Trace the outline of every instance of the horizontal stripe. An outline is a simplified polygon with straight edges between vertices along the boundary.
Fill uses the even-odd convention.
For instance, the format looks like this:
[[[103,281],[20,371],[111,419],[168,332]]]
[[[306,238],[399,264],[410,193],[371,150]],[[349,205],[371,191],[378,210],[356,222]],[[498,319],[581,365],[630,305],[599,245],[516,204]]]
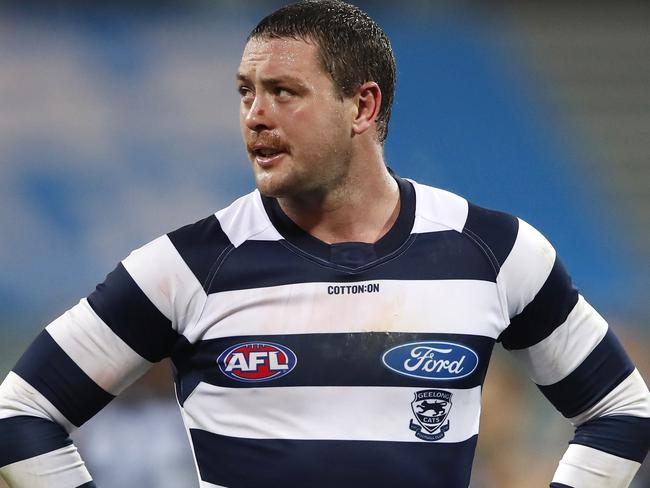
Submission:
[[[0,420],[0,467],[37,456],[72,444],[68,434],[62,427],[55,423],[41,418],[28,416],[17,416]]]
[[[440,222],[428,220],[426,217],[416,215],[413,230],[413,234],[436,232],[452,230],[450,226]],[[462,229],[462,223],[458,231],[460,232]]]
[[[215,269],[215,265],[223,256],[226,249],[232,248],[230,241],[221,229],[220,223],[214,214],[204,219],[181,228],[168,234],[168,238],[201,285],[206,286],[211,274]]]
[[[13,371],[36,389],[46,398],[75,426],[80,426],[93,416],[115,397],[105,391],[89,378],[52,338],[47,331],[42,331],[19,360]]]
[[[572,487],[607,488],[621,488],[628,487],[640,465],[639,463],[625,459],[585,446],[577,444],[571,444],[561,460],[553,478],[552,482]]]
[[[145,372],[152,365],[135,352],[98,317],[85,299],[46,327],[47,331],[61,348],[81,369],[91,379],[104,390],[111,394],[116,396]]]
[[[53,404],[32,386],[15,373],[10,371],[6,378],[0,386],[0,419],[23,415],[32,416],[55,422],[60,425],[68,432],[72,432],[75,428]]]
[[[351,270],[309,255],[283,241],[247,241],[230,253],[222,264],[208,289],[208,293],[276,286],[299,283],[332,282],[349,283],[374,280],[472,280],[495,281],[497,275],[481,250],[467,237],[454,231],[445,231],[413,235],[397,253],[389,255],[364,267]]]
[[[228,488],[221,485],[218,485],[201,480],[199,480],[199,488]]]
[[[650,418],[644,418],[625,416],[607,416],[594,419],[579,426],[571,442],[591,447],[614,455],[623,458],[642,463],[650,448]]]
[[[361,285],[378,285],[378,293],[346,293],[346,283],[313,283],[224,292],[209,296],[200,321],[185,333],[191,341],[229,336],[283,333],[292,334],[339,332],[442,332],[479,335],[496,338],[506,326],[498,299],[498,294],[495,284],[484,281],[392,281],[379,280],[357,282]]]
[[[479,336],[446,334],[379,333],[360,333],[356,334],[312,334],[232,337],[199,342],[190,349],[185,357],[174,357],[180,401],[183,402],[201,381],[214,385],[235,388],[297,386],[407,386],[427,388],[471,388],[482,385],[494,343],[493,339]],[[425,341],[440,341],[466,347],[472,350],[478,357],[478,363],[473,370],[471,352],[463,353],[464,359],[457,374],[463,378],[442,380],[417,378],[398,373],[388,368],[382,360],[385,353],[395,347]],[[290,373],[280,378],[265,382],[244,382],[229,378],[218,368],[217,359],[233,345],[254,341],[269,342],[285,346],[297,356],[297,364]],[[460,358],[434,352],[434,359],[456,360]],[[422,374],[423,363],[412,375]],[[400,364],[393,366],[399,369]]]
[[[434,232],[442,230],[453,229],[461,233],[467,219],[468,209],[468,202],[463,198],[453,193],[440,189],[420,184],[412,180],[406,179],[414,186],[416,197],[416,216],[412,233],[417,233]]]
[[[552,385],[538,387],[545,397],[566,417],[574,417],[594,405],[611,391],[634,371],[634,366],[614,334],[609,329],[607,334],[591,353],[574,371],[561,381]]]
[[[10,486],[36,488],[65,488],[85,486],[94,486],[85,484],[93,481],[74,444],[62,448],[0,468],[0,473]]]
[[[603,398],[594,405],[571,419],[570,420],[573,425],[579,425],[593,418],[600,417],[604,415],[616,415],[642,417],[646,418],[650,417],[650,392],[639,372],[635,369],[632,373]]]
[[[206,299],[206,295],[199,280],[181,257],[176,249],[167,236],[163,236],[151,242],[145,246],[131,253],[122,263],[131,277],[147,297],[164,316],[171,321],[173,327],[177,332],[182,333],[186,326],[196,321]]]
[[[416,392],[426,390],[421,388],[351,387],[293,387],[233,389],[201,384],[187,400],[183,406],[187,428],[196,428],[231,437],[266,439],[312,439],[418,442],[429,443],[429,441],[418,439],[410,428],[411,421],[418,423],[413,411],[412,403]],[[452,394],[447,419],[450,428],[438,442],[446,444],[465,441],[478,433],[479,424],[481,387],[464,390],[449,388],[442,389]]]
[[[570,277],[557,257],[555,263],[545,283],[532,301],[526,305],[521,313],[511,319],[511,323],[501,336],[500,340],[506,349],[521,349],[529,347],[538,343],[547,337],[558,327],[566,321],[568,316],[578,301],[578,292],[573,286]]]
[[[578,367],[581,362],[591,353],[607,332],[608,326],[604,319],[580,296],[578,302],[562,325],[556,329],[547,337],[540,342],[526,349],[515,350],[511,351],[525,366],[532,380],[539,385],[548,385],[556,383],[564,378]]]
[[[88,298],[88,302],[99,317],[131,348],[141,356],[150,362],[157,362],[170,354],[179,335],[172,329],[171,321],[161,313],[151,302],[127,272],[123,265],[119,264],[96,289]]]
[[[496,274],[512,249],[517,237],[518,232],[519,222],[516,217],[500,212],[483,208],[469,202],[467,220],[464,227],[463,232],[469,235],[481,245],[488,254],[489,259],[494,263]]]
[[[246,240],[250,239],[261,240],[279,240],[283,238],[278,231],[273,227],[264,209],[261,196],[258,190],[252,192],[239,198],[229,206],[216,213],[216,216],[224,233],[232,244],[237,247]]]
[[[476,442],[476,437],[457,444],[378,442],[275,440],[262,440],[230,438],[195,429],[190,431],[201,478],[208,482],[233,488],[260,486],[271,488],[302,487],[321,488],[365,486],[393,488],[399,486],[422,486],[424,482],[429,488],[466,488],[469,483],[471,468]]]
[[[530,303],[546,281],[555,263],[556,253],[553,247],[543,235],[528,223],[519,219],[517,238],[510,253],[502,265],[497,282],[504,288],[507,301],[507,317],[513,317],[521,313],[525,306]]]
[[[76,488],[97,488],[97,485],[92,481],[88,482],[83,484],[84,485],[80,485]]]

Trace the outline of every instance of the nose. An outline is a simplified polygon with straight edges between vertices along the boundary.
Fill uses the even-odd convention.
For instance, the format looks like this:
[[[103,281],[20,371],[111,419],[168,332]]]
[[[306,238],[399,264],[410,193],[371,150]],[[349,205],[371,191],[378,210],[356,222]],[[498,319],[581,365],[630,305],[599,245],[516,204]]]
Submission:
[[[263,96],[257,95],[253,100],[249,107],[244,107],[245,112],[244,117],[244,121],[247,128],[253,131],[258,132],[265,130],[271,129],[272,127],[271,119],[269,115],[269,108]]]

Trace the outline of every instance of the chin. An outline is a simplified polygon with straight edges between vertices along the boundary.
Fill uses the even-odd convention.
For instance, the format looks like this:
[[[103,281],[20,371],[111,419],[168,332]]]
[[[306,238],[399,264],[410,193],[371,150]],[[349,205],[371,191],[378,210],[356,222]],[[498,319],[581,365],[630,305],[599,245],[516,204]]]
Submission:
[[[265,170],[253,167],[256,187],[261,194],[268,197],[279,198],[287,198],[296,197],[304,193],[310,186],[310,179],[305,177],[306,176],[292,167],[274,168],[270,170]]]
[[[284,179],[271,177],[267,175],[259,176],[261,175],[256,175],[255,181],[258,191],[264,196],[276,198],[284,197],[291,193],[290,187]]]

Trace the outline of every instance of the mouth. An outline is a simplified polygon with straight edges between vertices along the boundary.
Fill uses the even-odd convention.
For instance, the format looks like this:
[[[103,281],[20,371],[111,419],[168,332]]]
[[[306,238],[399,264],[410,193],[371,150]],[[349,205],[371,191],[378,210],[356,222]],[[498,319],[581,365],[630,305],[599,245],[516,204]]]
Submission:
[[[283,148],[279,147],[256,145],[250,151],[258,165],[264,168],[268,168],[275,164],[288,153]]]

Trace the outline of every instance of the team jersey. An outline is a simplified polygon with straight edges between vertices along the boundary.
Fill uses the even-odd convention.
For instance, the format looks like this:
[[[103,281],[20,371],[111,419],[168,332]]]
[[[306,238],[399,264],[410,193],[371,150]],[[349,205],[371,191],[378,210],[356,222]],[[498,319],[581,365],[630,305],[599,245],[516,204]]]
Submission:
[[[546,398],[576,426],[575,435],[556,472],[551,487],[627,487],[649,449],[650,397],[647,387],[606,322],[577,291],[550,243],[535,229],[518,218],[477,206],[454,194],[399,178],[401,210],[391,230],[375,244],[353,242],[328,245],[304,232],[285,215],[276,200],[252,192],[212,216],[163,236],[128,255],[93,293],[44,329],[0,386],[0,471],[15,487],[89,487],[95,485],[67,434],[87,421],[158,360],[172,358],[176,394],[194,456],[201,487],[383,487],[412,486],[467,488],[479,430],[481,392],[493,347],[499,342],[519,359]]]

